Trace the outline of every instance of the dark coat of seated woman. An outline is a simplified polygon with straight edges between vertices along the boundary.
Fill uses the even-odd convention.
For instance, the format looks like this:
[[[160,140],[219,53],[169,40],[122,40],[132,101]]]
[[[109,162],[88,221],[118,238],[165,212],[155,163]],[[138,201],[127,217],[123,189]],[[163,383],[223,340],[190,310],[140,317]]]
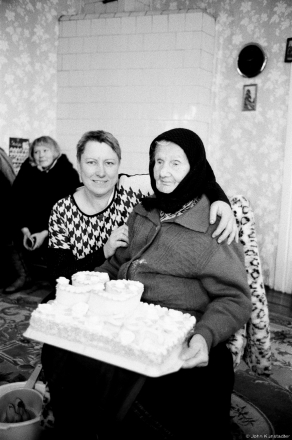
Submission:
[[[12,187],[14,240],[10,248],[10,256],[16,275],[15,281],[5,289],[5,293],[12,293],[24,288],[30,277],[27,266],[30,262],[39,264],[46,265],[46,258],[48,242],[48,222],[53,205],[60,199],[75,191],[80,184],[78,173],[65,154],[62,154],[59,146],[55,140],[48,136],[43,136],[34,140],[30,146],[29,155],[20,168]]]

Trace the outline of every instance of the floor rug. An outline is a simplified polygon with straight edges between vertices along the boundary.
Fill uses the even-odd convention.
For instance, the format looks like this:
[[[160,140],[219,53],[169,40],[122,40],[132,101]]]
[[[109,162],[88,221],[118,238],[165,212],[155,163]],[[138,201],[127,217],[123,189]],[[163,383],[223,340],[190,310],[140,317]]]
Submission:
[[[269,420],[263,412],[244,396],[234,391],[232,396],[231,419],[231,423],[233,440],[240,440],[248,438],[252,438],[253,435],[260,435],[264,438],[273,438],[271,437],[275,432],[273,426]]]
[[[292,393],[269,378],[261,377],[255,375],[249,370],[245,371],[239,371],[236,373],[235,392],[233,395],[238,395],[242,398],[241,411],[244,407],[244,404],[252,404],[255,410],[254,412],[249,410],[244,418],[237,417],[237,422],[241,428],[243,422],[245,425],[244,430],[245,434],[263,435],[272,434],[286,436],[281,438],[288,438],[292,433]],[[257,437],[260,438],[270,438],[268,437]]]
[[[249,438],[278,438],[275,436],[281,436],[288,439],[292,432],[292,321],[274,317],[271,326],[273,361],[272,373],[270,377],[257,376],[242,362],[236,372],[236,378],[232,402],[231,416],[233,440],[241,440]],[[34,367],[40,361],[41,343],[23,338],[23,333],[27,327],[31,313],[41,300],[43,296],[37,288],[35,292],[30,292],[29,296],[24,294],[4,295],[0,293],[0,385],[7,383],[27,380]]]
[[[270,323],[272,350],[272,369],[270,377],[259,376],[249,369],[244,362],[241,363],[235,374],[236,379],[234,388],[235,392],[241,395],[246,402],[251,402],[267,419],[273,427],[275,437],[286,438],[292,437],[292,320],[275,314],[270,314],[271,325]],[[263,435],[258,425],[254,430],[253,434],[258,435]],[[270,437],[261,437],[265,439]]]
[[[16,294],[8,296],[0,293],[0,385],[13,382],[24,381],[28,378],[34,367],[40,360],[41,344],[36,341],[29,340],[23,337],[24,332],[28,326],[31,313],[37,306],[41,299],[39,296]]]

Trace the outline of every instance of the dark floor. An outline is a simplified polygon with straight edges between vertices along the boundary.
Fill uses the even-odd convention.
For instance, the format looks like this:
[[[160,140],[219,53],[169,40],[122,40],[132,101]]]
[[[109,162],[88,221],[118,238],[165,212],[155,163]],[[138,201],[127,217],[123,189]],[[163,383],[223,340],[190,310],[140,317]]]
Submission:
[[[39,266],[34,266],[30,268],[30,275],[32,279],[29,283],[24,285],[22,289],[14,293],[8,295],[13,298],[19,294],[19,293],[34,297],[41,301],[50,294],[53,288],[52,284],[48,280],[46,268]],[[5,284],[0,286],[0,293],[6,295],[4,289],[5,291],[5,287],[11,283]],[[16,280],[13,277],[10,282]]]

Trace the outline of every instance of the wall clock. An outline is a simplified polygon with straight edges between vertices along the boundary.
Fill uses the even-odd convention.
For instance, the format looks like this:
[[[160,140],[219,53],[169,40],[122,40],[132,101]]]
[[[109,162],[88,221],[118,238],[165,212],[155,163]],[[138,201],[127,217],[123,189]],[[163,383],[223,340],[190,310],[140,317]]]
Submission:
[[[266,65],[267,61],[267,57],[263,49],[259,44],[255,43],[248,43],[240,50],[237,61],[237,70],[239,74],[245,77],[250,78],[254,77],[261,73],[264,69]]]

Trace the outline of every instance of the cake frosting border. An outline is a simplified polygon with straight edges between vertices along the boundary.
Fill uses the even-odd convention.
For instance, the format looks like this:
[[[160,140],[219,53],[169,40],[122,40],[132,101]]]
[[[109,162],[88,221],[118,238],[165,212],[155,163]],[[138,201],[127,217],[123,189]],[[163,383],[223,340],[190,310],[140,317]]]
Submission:
[[[141,297],[144,287],[142,283],[131,280],[118,280],[104,281],[104,290],[96,289],[96,283],[93,278],[92,284],[86,283],[80,286],[72,285],[67,278],[61,277],[57,280],[57,288],[56,299],[45,304],[41,304],[32,312],[29,326],[23,336],[33,339],[125,368],[146,375],[156,377],[176,371],[181,367],[183,362],[179,357],[181,351],[186,340],[193,330],[196,319],[188,313],[149,303],[142,302]],[[116,290],[115,284],[121,284],[121,289],[117,288],[117,293],[106,292],[106,284],[112,284]],[[81,274],[99,277],[99,272],[84,271],[73,274],[72,279]],[[112,308],[108,311],[108,305],[100,300],[112,302]],[[137,284],[136,289],[126,287],[128,283]],[[115,307],[124,300],[124,307]],[[123,281],[125,286],[124,293],[122,289]]]
[[[146,376],[153,377],[158,377],[178,371],[183,366],[183,361],[178,357],[183,347],[177,347],[177,350],[172,352],[172,354],[162,365],[152,365],[149,363],[144,363],[135,358],[129,358],[104,350],[88,346],[84,346],[83,344],[70,341],[65,341],[62,339],[55,336],[53,337],[42,332],[28,328],[24,334],[25,337],[36,340],[42,343],[46,343],[67,350],[104,362],[139,373]]]

